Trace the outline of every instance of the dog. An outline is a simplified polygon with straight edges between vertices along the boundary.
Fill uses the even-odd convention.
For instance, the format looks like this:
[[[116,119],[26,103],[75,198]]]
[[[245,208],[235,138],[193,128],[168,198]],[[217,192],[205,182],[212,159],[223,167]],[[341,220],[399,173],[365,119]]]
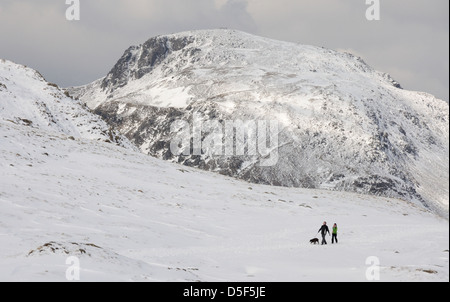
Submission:
[[[317,238],[312,239],[310,240],[310,244],[319,244],[319,239]]]

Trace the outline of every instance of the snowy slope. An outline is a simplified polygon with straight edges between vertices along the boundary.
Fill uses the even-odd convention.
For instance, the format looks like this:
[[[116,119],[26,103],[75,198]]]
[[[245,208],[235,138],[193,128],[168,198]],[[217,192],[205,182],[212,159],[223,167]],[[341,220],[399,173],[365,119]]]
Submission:
[[[108,141],[129,148],[134,148],[126,138],[106,124],[100,117],[94,114],[84,105],[79,101],[74,100],[66,95],[61,89],[54,84],[47,82],[40,73],[30,68],[5,60],[0,60],[0,119],[18,124],[26,125],[33,128],[38,128],[50,132],[59,133],[71,138],[88,138],[94,140]]]
[[[74,256],[80,260],[80,281],[361,281],[366,282],[367,258],[374,255],[380,259],[380,281],[449,281],[449,222],[422,208],[400,200],[326,191],[253,185],[235,179],[166,162],[108,143],[81,138],[71,140],[64,134],[31,127],[0,119],[0,281],[66,281],[67,259]],[[317,246],[309,244],[324,220],[339,225],[339,245]]]
[[[72,263],[65,262],[73,256],[80,260],[80,281],[366,281],[367,257],[376,256],[380,261],[380,281],[449,281],[449,221],[420,206],[402,200],[348,193],[250,184],[240,180],[163,161],[144,155],[78,101],[66,96],[60,89],[46,82],[38,72],[2,59],[0,68],[0,281],[66,281],[66,272]],[[339,245],[315,246],[309,244],[324,220],[339,225]],[[434,185],[423,167],[417,167],[417,173]]]
[[[388,75],[374,70],[361,59],[352,55],[321,48],[271,40],[232,30],[210,30],[189,32],[152,38],[143,44],[128,49],[106,77],[85,86],[68,89],[71,94],[79,98],[123,133],[146,154],[188,166],[196,167],[260,184],[327,189],[398,198],[422,204],[448,218],[449,182],[449,105],[426,93],[406,91]],[[264,156],[212,156],[210,147],[200,156],[193,154],[193,144],[183,144],[190,156],[172,154],[169,145],[178,134],[170,129],[175,120],[189,121],[192,127],[195,114],[200,115],[200,122],[215,121],[278,121],[279,127],[277,152],[279,159],[275,166],[258,167]]]

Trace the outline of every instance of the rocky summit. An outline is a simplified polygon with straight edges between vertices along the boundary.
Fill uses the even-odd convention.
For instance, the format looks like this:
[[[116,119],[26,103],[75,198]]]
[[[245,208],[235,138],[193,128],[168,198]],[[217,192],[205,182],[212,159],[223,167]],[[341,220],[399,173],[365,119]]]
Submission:
[[[66,89],[69,94],[83,102],[123,134],[144,153],[166,160],[219,173],[255,183],[282,186],[338,190],[398,198],[422,204],[448,217],[449,167],[449,105],[429,94],[404,90],[391,76],[373,69],[360,58],[350,54],[322,48],[272,40],[233,30],[209,30],[188,32],[151,38],[142,45],[130,47],[105,77],[85,86]],[[269,166],[261,163],[269,158],[276,159]],[[233,147],[226,153],[227,140]],[[183,130],[189,139],[180,139]],[[173,153],[174,140],[178,151]],[[270,127],[273,121],[277,122],[276,127]]]

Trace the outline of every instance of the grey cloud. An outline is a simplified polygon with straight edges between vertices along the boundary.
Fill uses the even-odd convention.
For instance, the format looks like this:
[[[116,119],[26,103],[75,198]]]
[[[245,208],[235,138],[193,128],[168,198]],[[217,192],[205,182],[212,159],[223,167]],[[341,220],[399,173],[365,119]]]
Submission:
[[[119,0],[81,0],[81,21],[69,22],[65,19],[65,11],[68,7],[63,0],[42,0],[38,1],[24,0],[3,0],[0,4],[0,36],[2,43],[0,50],[0,57],[31,66],[39,70],[50,80],[64,86],[85,84],[106,74],[127,47],[142,43],[152,36],[189,30],[224,27],[239,28],[245,31],[253,31],[255,27],[250,15],[246,10],[246,1],[227,1],[223,6],[218,7],[213,0],[135,0],[131,1]]]
[[[370,22],[365,19],[366,4],[364,0],[159,0],[81,0],[81,21],[69,22],[65,20],[66,5],[64,0],[1,0],[0,5],[0,57],[28,65],[41,71],[49,80],[64,86],[85,84],[105,75],[128,46],[142,43],[152,36],[190,30],[228,27],[277,39],[338,49],[352,49],[378,70],[388,72],[407,89],[427,91],[448,100],[449,63],[448,58],[449,29],[448,24],[448,1],[438,0],[381,0],[381,21]]]
[[[294,1],[288,0],[280,0],[276,2],[268,0],[249,0],[251,13],[261,33],[267,36],[274,38],[335,49],[352,49],[364,58],[366,62],[381,71],[388,72],[408,89],[430,92],[438,97],[448,101],[449,62],[448,58],[449,46],[448,10],[449,2],[438,0],[391,0],[387,1],[381,0],[381,20],[370,22],[365,19],[365,12],[368,7],[363,0],[317,0],[313,1],[303,0]]]

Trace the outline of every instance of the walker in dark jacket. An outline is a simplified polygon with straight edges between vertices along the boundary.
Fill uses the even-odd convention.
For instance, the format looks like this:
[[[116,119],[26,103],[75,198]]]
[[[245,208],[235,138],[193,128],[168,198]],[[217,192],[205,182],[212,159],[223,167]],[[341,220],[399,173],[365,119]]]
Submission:
[[[330,236],[330,232],[326,222],[325,221],[321,227],[318,232],[322,234],[322,245],[327,244],[326,237],[325,239],[327,232]]]

